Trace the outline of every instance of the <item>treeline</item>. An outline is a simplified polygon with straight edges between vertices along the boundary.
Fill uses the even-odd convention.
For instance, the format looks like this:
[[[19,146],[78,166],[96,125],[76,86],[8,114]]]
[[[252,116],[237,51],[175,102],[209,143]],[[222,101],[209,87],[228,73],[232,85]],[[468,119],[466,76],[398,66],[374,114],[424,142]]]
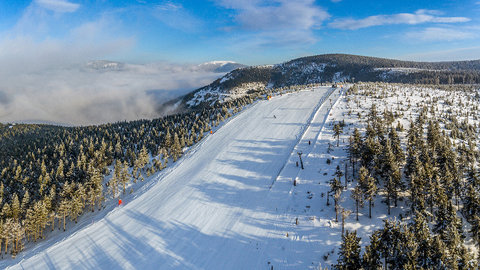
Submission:
[[[480,84],[480,60],[468,61],[434,62],[423,62],[403,61],[390,59],[343,54],[327,54],[300,58],[277,65],[252,67],[237,69],[226,75],[226,79],[219,79],[207,86],[196,91],[207,89],[222,89],[226,92],[243,84],[250,83],[259,83],[266,86],[270,84],[277,88],[286,86],[303,85],[315,83],[326,83],[334,81],[363,82],[379,82],[425,84]],[[411,70],[389,72],[389,68],[406,68]],[[186,96],[186,101],[194,96],[190,94]]]
[[[193,98],[196,93],[203,90],[215,89],[219,88],[227,90],[242,86],[243,84],[252,83],[258,83],[266,86],[270,80],[271,72],[271,68],[267,66],[256,66],[254,67],[247,67],[236,69],[232,71],[226,75],[228,79],[219,78],[213,82],[209,85],[198,89],[188,94],[183,97],[183,102],[185,103]]]
[[[297,91],[301,87],[293,89],[275,89],[256,91],[243,97],[184,113],[151,120],[142,120],[84,127],[63,127],[46,125],[6,124],[0,126],[0,252],[14,256],[24,248],[25,241],[32,242],[45,238],[47,231],[52,231],[56,228],[66,230],[69,221],[74,222],[86,211],[94,211],[103,207],[106,199],[117,197],[128,192],[133,192],[133,188],[126,188],[165,168],[169,162],[174,162],[182,156],[185,148],[193,145],[202,139],[213,128],[254,101],[279,92]]]
[[[480,70],[480,60],[460,61],[425,62],[407,61],[383,58],[364,56],[344,54],[325,54],[323,55],[309,56],[293,60],[289,62],[297,61],[326,63],[343,66],[361,66],[371,68],[410,68],[436,70],[449,70],[454,71],[463,70],[465,71]]]
[[[477,126],[464,121],[458,123],[453,115],[450,119],[434,118],[438,113],[434,107],[424,107],[416,120],[411,122],[407,134],[406,151],[402,149],[398,132],[404,130],[400,124],[394,125],[396,113],[386,110],[381,115],[374,104],[368,114],[366,132],[362,135],[356,129],[350,137],[349,144],[349,157],[356,182],[350,197],[356,202],[357,220],[358,210],[366,201],[371,209],[374,198],[381,195],[386,203],[389,216],[391,208],[398,207],[397,202],[404,201],[409,210],[400,217],[400,221],[385,221],[384,228],[376,231],[371,236],[362,256],[360,245],[361,239],[353,232],[346,232],[343,236],[336,269],[381,269],[383,264],[384,269],[478,269],[478,260],[465,246],[465,238],[470,237],[476,246],[480,248],[480,178],[477,162],[480,157],[476,147]],[[343,186],[335,179],[336,183],[331,185],[333,194],[343,191]],[[459,144],[452,143],[458,138],[462,138]],[[445,130],[440,128],[440,122],[444,122]],[[470,224],[465,227],[464,221]]]

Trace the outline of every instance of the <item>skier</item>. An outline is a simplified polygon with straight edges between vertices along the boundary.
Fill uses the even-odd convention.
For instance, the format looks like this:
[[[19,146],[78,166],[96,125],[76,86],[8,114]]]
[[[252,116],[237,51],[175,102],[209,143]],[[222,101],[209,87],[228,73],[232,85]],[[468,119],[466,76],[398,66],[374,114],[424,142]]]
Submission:
[[[274,115],[275,120],[276,118],[276,116]]]

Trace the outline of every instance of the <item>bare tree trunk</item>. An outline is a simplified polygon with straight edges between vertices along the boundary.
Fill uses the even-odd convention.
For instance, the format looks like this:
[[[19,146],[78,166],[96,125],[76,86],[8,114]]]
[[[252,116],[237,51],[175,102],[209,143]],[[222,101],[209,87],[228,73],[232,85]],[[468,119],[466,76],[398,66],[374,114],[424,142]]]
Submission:
[[[359,221],[359,202],[360,201],[356,200],[356,220]]]
[[[388,211],[388,215],[392,214],[391,213],[391,209],[390,196],[387,191],[387,201]]]
[[[337,199],[333,200],[335,201],[335,209],[336,217],[335,222],[338,222],[338,206]]]
[[[372,199],[370,199],[369,202],[369,216],[370,220],[372,217],[371,213],[372,203]]]

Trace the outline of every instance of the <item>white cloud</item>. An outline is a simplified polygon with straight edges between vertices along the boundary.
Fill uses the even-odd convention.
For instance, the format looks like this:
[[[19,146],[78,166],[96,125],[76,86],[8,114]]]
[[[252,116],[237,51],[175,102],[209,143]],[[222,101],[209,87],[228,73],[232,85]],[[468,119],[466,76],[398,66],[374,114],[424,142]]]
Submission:
[[[452,61],[475,60],[480,60],[480,48],[478,45],[477,47],[461,48],[449,50],[430,51],[421,53],[410,54],[398,57],[401,59],[417,61]]]
[[[48,68],[30,68],[29,72],[0,74],[0,122],[39,121],[79,125],[96,124],[126,120],[132,120],[157,117],[161,115],[159,105],[194,89],[208,84],[222,75],[218,73],[206,72],[193,65],[184,65],[168,63],[159,63],[142,65],[136,64],[122,64],[120,69],[96,69],[84,64],[76,64],[55,66]]]
[[[455,29],[443,27],[429,27],[422,30],[409,32],[404,36],[409,39],[424,41],[451,41],[469,39],[477,37],[477,34],[466,30],[460,29]]]
[[[62,13],[68,13],[75,12],[81,6],[78,4],[73,3],[63,0],[35,0],[35,3],[40,6],[44,8],[55,12]]]
[[[201,30],[204,23],[199,19],[186,10],[181,4],[171,2],[167,2],[156,6],[153,10],[153,16],[166,25],[172,28],[180,30],[186,32],[196,32]]]
[[[340,29],[356,30],[357,29],[375,26],[385,25],[402,24],[406,24],[413,25],[425,23],[454,23],[467,22],[471,19],[464,17],[440,17],[438,11],[421,9],[416,11],[415,13],[402,13],[390,15],[380,15],[370,16],[363,19],[353,19],[349,18],[343,19],[337,19],[330,23],[329,24],[330,27]]]
[[[315,40],[312,30],[320,28],[323,22],[331,16],[327,12],[315,4],[315,0],[301,0],[297,1],[283,0],[247,0],[243,1],[231,0],[216,0],[217,4],[225,8],[233,10],[235,12],[233,16],[236,26],[225,28],[230,30],[234,30],[238,28],[255,34],[255,37],[264,37],[273,38],[272,42],[276,43],[280,43],[284,40],[290,40],[295,37],[295,42],[302,42]]]
[[[227,0],[221,0],[217,3],[226,8],[236,10],[235,20],[239,23],[241,27],[251,30],[291,29],[307,30],[321,26],[322,22],[330,17],[328,13],[313,3],[316,1],[310,0],[291,1],[285,0],[268,1],[254,0],[245,1]]]

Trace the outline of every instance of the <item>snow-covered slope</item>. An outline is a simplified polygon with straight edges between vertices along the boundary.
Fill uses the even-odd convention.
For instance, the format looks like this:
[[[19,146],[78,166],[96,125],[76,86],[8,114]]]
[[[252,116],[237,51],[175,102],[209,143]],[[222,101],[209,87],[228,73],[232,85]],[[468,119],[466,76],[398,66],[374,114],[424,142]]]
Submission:
[[[229,72],[235,69],[239,68],[246,67],[245,65],[241,64],[231,61],[212,61],[204,63],[203,63],[197,66],[199,68],[198,69],[209,72],[224,73]]]
[[[478,83],[480,79],[480,60],[451,62],[414,62],[344,54],[325,54],[294,59],[277,65],[255,66],[235,69],[212,83],[193,92],[183,97],[184,104],[190,107],[195,107],[204,103],[209,104],[244,95],[250,91],[255,91],[259,89],[289,87],[297,85],[303,85],[338,82],[376,82],[380,81],[385,82],[417,83],[426,84]],[[212,63],[219,65],[227,62],[217,62]]]
[[[301,169],[295,165],[300,150],[304,153],[306,166],[310,166],[309,156],[312,151],[322,151],[325,147],[321,134],[330,109],[342,90],[322,87],[273,98],[269,101],[261,101],[236,116],[190,151],[172,168],[152,177],[150,188],[136,198],[117,208],[103,218],[54,243],[21,253],[15,260],[2,261],[1,268],[10,265],[10,269],[235,269],[293,269],[313,268],[324,262],[322,257],[326,251],[338,246],[340,239],[337,232],[330,229],[331,212],[324,212],[324,198],[321,198],[320,173],[313,179],[306,177],[298,180],[300,186],[294,187],[291,181],[301,175]]]

